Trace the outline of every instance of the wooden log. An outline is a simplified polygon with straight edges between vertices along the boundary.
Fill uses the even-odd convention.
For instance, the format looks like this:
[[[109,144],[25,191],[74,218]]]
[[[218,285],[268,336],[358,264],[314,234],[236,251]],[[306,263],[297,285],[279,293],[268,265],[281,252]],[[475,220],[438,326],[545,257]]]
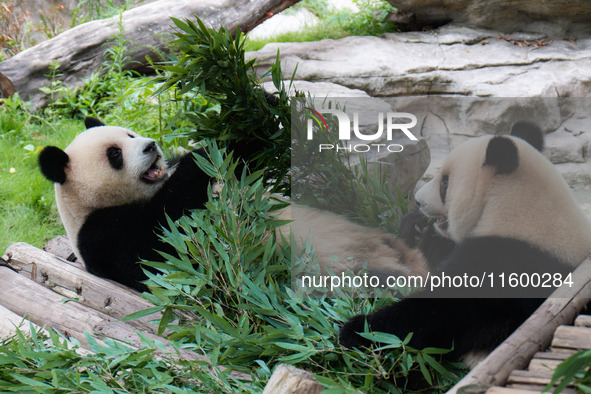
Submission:
[[[69,240],[66,236],[58,236],[49,241],[44,245],[43,250],[56,256],[64,259],[70,262],[75,262],[77,258]],[[83,268],[80,264],[79,268]]]
[[[589,315],[579,315],[575,320],[574,326],[586,327],[591,327],[591,316]]]
[[[32,322],[45,327],[51,327],[62,333],[67,338],[75,338],[84,347],[88,348],[88,343],[85,332],[100,340],[100,338],[109,338],[125,342],[132,348],[142,348],[141,338],[135,329],[128,324],[74,301],[65,302],[62,296],[4,266],[0,266],[0,299],[6,308],[21,316],[25,316]],[[169,345],[167,340],[149,333],[142,333],[148,339],[162,343],[165,349],[177,357],[189,360],[199,360],[210,363],[207,357],[185,350],[175,350]],[[249,375],[237,372],[231,372],[231,376],[236,379],[250,381],[253,379]],[[219,370],[224,371],[224,366],[217,366]]]
[[[14,86],[12,82],[8,77],[1,73],[0,74],[0,98],[8,98],[13,96],[15,92],[15,90]]]
[[[553,372],[551,371],[541,372],[517,370],[511,373],[507,382],[507,387],[521,389],[525,389],[535,391],[541,393],[544,389],[552,380]],[[577,391],[571,388],[566,388],[561,391],[561,393],[576,393]]]
[[[9,266],[0,266],[0,299],[5,308],[12,312],[13,318],[25,316],[32,322],[45,327],[51,327],[63,333],[67,338],[72,337],[79,341],[83,347],[88,345],[85,332],[99,338],[109,338],[126,342],[129,346],[138,348],[142,346],[140,338],[135,329],[139,328],[148,339],[162,343],[165,349],[183,359],[211,362],[207,357],[189,351],[173,349],[164,338],[152,334],[144,324],[133,324],[144,319],[133,320],[127,323],[119,321],[115,318],[74,300],[67,300],[61,295],[17,272]],[[5,256],[10,264],[18,261],[17,255],[25,250],[24,255],[29,256],[31,251],[35,254],[42,268],[36,269],[37,262],[28,263],[29,272],[21,269],[21,273],[33,273],[36,279],[46,268],[50,272],[64,270],[72,274],[84,276],[91,281],[85,284],[86,288],[96,290],[103,286],[112,290],[114,298],[110,304],[112,315],[127,315],[127,312],[118,312],[119,308],[127,308],[126,301],[137,304],[142,303],[140,311],[152,305],[123,286],[96,277],[69,264],[50,254],[23,243],[10,245]],[[229,374],[232,378],[244,381],[253,381],[249,375],[234,371]],[[223,372],[226,368],[221,365],[215,368]],[[148,324],[148,328],[155,327]],[[121,294],[126,291],[130,294]]]
[[[25,243],[16,243],[7,248],[4,258],[10,267],[22,275],[54,291],[63,297],[77,299],[78,303],[89,307],[116,319],[120,319],[132,313],[152,307],[153,305],[139,296],[139,293],[117,283],[100,278],[73,266],[53,255]],[[151,321],[160,318],[160,313],[129,321],[130,326],[156,334],[157,328]]]
[[[585,327],[563,326],[559,326],[556,330],[552,343],[553,348],[559,347],[563,348],[579,350],[587,349],[591,349],[591,328]]]
[[[19,315],[13,312],[0,304],[0,343],[2,339],[15,334],[16,328],[20,328],[22,332],[23,331],[29,331],[29,322]]]
[[[122,13],[122,20],[125,31],[124,39],[130,43],[129,61],[125,68],[145,71],[148,64],[146,56],[157,59],[157,53],[168,50],[172,39],[173,25],[169,17],[194,19],[194,15],[200,17],[205,24],[217,29],[223,25],[233,33],[238,26],[242,32],[247,32],[269,17],[300,1],[298,0],[199,0],[157,0]],[[98,72],[104,60],[103,55],[113,44],[113,38],[118,32],[119,15],[108,19],[92,21],[75,27],[16,55],[0,63],[0,71],[9,77],[22,98],[31,101],[33,110],[40,108],[48,104],[48,97],[38,89],[50,85],[50,67],[54,61],[60,65],[58,80],[62,81],[64,86],[71,88],[81,86],[92,73]]]
[[[489,388],[486,394],[532,394],[537,393],[542,394],[545,387],[528,385],[523,387],[514,387],[510,388],[504,387],[493,387]],[[569,388],[565,388],[560,394],[577,394],[576,390]],[[547,393],[549,391],[544,391]]]
[[[535,353],[545,349],[549,346],[554,332],[558,326],[571,323],[575,317],[591,299],[591,258],[587,258],[573,273],[572,278],[578,278],[572,287],[564,286],[556,290],[522,325],[487,357],[450,390],[449,393],[456,394],[461,387],[473,385],[481,385],[504,386],[511,371],[524,368]]]
[[[88,345],[84,332],[99,336],[117,339],[139,347],[141,342],[133,327],[112,317],[90,308],[74,301],[67,301],[60,295],[6,267],[0,267],[0,298],[4,306],[13,312],[21,316],[26,316],[29,320],[38,325],[52,327],[63,333],[67,337],[73,337],[84,345]],[[156,339],[153,335],[147,333],[146,335]]]
[[[557,366],[565,360],[555,359],[557,360],[543,359],[533,358],[530,362],[528,366],[528,370],[534,372],[542,373],[551,372],[555,370]]]
[[[539,385],[547,385],[551,380],[552,376],[552,372],[538,372],[519,370],[514,370],[509,376],[507,382],[509,384],[513,384],[518,383],[522,384]]]
[[[0,266],[0,299],[5,307],[18,315],[25,316],[31,321],[41,326],[54,328],[68,338],[72,337],[79,341],[82,346],[89,348],[85,332],[100,340],[100,338],[109,338],[125,342],[132,348],[138,348],[142,347],[141,339],[136,330],[128,324],[74,301],[65,302],[64,298],[60,295],[33,281],[28,279],[7,267]],[[144,336],[151,340],[162,343],[165,349],[177,357],[189,360],[198,360],[211,363],[207,357],[183,349],[176,350],[169,345],[167,340],[144,331]],[[234,371],[229,374],[235,379],[246,381],[253,380],[249,375]],[[227,369],[222,366],[216,366],[221,371]]]
[[[538,392],[538,393],[541,391],[535,391],[524,389],[511,388],[501,387],[492,387],[486,391],[486,394],[532,394]]]
[[[301,394],[320,394],[324,388],[313,376],[312,374],[306,371],[287,364],[279,364],[276,368],[270,379],[264,389],[263,394],[282,394],[286,393]]]
[[[567,358],[576,353],[572,350],[568,350],[570,351],[558,352],[537,352],[534,356],[534,358],[546,360],[556,360],[563,361]]]

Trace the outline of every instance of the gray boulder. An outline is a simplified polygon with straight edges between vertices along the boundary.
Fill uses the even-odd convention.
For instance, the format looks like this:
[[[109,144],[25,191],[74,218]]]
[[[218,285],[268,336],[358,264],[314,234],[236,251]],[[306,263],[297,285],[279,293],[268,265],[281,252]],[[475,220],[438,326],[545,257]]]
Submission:
[[[396,7],[397,11],[393,19],[398,25],[405,24],[410,29],[416,30],[426,26],[439,26],[451,22],[459,24],[491,28],[501,31],[518,31],[523,30],[544,32],[546,34],[571,34],[581,31],[588,31],[591,18],[591,2],[586,0],[440,0],[386,0]]]
[[[561,40],[550,40],[543,34],[521,33],[504,36],[494,31],[454,26],[448,26],[438,30],[426,32],[390,33],[380,37],[348,37],[338,40],[326,40],[302,43],[273,43],[252,54],[258,59],[258,69],[261,73],[268,69],[280,51],[284,75],[291,75],[297,66],[297,79],[316,82],[329,82],[364,91],[374,97],[408,96],[440,94],[465,96],[526,97],[588,96],[591,79],[591,38],[573,41]]]
[[[255,57],[261,74],[274,61],[279,49],[284,75],[291,75],[297,66],[296,79],[311,83],[345,87],[383,101],[398,111],[420,114],[416,133],[426,140],[431,150],[431,164],[425,175],[432,176],[448,152],[464,140],[483,134],[501,134],[509,132],[513,123],[520,120],[530,120],[538,123],[547,135],[546,154],[559,168],[571,184],[591,184],[591,88],[591,37],[574,40],[550,39],[545,34],[529,33],[500,34],[491,30],[454,26],[446,26],[433,31],[387,34],[381,37],[348,37],[343,39],[304,43],[271,44],[248,56]]]

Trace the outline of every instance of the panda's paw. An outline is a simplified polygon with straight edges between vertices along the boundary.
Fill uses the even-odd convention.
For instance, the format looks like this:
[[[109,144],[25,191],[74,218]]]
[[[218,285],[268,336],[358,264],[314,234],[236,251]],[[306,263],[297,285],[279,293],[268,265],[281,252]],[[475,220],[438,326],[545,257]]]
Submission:
[[[339,332],[339,336],[338,340],[341,345],[347,348],[356,348],[369,347],[372,342],[357,334],[365,331],[365,323],[368,315],[359,315],[354,317],[345,323],[341,328]]]
[[[417,209],[404,215],[401,220],[399,226],[399,233],[409,247],[417,247],[421,242],[430,224],[429,219]]]

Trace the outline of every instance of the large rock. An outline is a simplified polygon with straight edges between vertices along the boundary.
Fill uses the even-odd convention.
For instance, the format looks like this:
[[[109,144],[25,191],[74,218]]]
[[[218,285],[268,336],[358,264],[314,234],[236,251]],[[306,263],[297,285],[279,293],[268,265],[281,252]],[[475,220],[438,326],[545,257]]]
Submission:
[[[431,149],[431,164],[427,172],[427,177],[434,173],[447,153],[460,143],[477,135],[508,133],[513,123],[520,120],[535,120],[548,135],[546,154],[556,164],[571,184],[591,183],[591,39],[565,40],[551,40],[543,35],[532,33],[520,33],[504,35],[488,30],[454,26],[446,26],[434,31],[386,34],[382,37],[349,37],[344,39],[305,43],[270,44],[249,56],[256,56],[261,72],[269,67],[279,49],[284,75],[291,75],[297,66],[296,79],[317,83],[328,83],[366,92],[369,96],[382,99],[397,111],[416,113],[418,117],[418,135],[426,139]]]
[[[419,29],[425,26],[438,26],[451,22],[468,25],[492,28],[501,31],[537,30],[545,33],[562,34],[589,29],[589,20],[591,20],[591,2],[586,0],[445,0],[386,0],[397,8],[398,21],[402,22],[406,21],[409,28]]]
[[[542,34],[524,34],[500,35],[495,31],[450,26],[429,32],[390,33],[380,37],[349,37],[338,40],[327,40],[303,43],[272,43],[251,55],[258,57],[258,66],[261,73],[268,69],[280,50],[284,75],[291,75],[297,66],[297,79],[318,82],[331,82],[367,92],[371,96],[405,96],[439,94],[467,96],[525,97],[590,96],[591,74],[591,39],[569,40],[549,40]]]

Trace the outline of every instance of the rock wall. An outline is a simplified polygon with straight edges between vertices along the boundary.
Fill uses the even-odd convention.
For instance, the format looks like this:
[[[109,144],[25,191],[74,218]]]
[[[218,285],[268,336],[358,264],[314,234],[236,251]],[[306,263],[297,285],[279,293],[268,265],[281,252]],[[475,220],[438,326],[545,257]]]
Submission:
[[[439,26],[451,22],[464,25],[490,28],[500,31],[537,31],[545,34],[560,35],[580,35],[590,31],[589,20],[591,20],[591,2],[586,0],[443,0],[386,0],[396,8],[399,22],[406,18],[408,29],[419,29],[426,26]]]
[[[270,44],[250,56],[257,57],[260,72],[269,68],[279,49],[284,75],[292,75],[297,66],[296,79],[309,82],[304,90],[321,97],[327,94],[344,94],[349,89],[383,101],[398,111],[420,108],[426,97],[443,96],[443,100],[434,98],[427,113],[420,121],[421,135],[430,144],[432,160],[426,175],[431,176],[448,152],[464,140],[481,134],[508,133],[513,122],[525,119],[537,121],[547,134],[546,155],[555,163],[571,185],[589,195],[588,187],[591,183],[591,38],[569,39],[550,39],[546,35],[534,33],[501,34],[496,31],[456,26],[446,26],[433,31],[386,34],[382,37],[348,37],[343,39],[304,43]],[[512,100],[490,100],[504,97],[523,98]]]

